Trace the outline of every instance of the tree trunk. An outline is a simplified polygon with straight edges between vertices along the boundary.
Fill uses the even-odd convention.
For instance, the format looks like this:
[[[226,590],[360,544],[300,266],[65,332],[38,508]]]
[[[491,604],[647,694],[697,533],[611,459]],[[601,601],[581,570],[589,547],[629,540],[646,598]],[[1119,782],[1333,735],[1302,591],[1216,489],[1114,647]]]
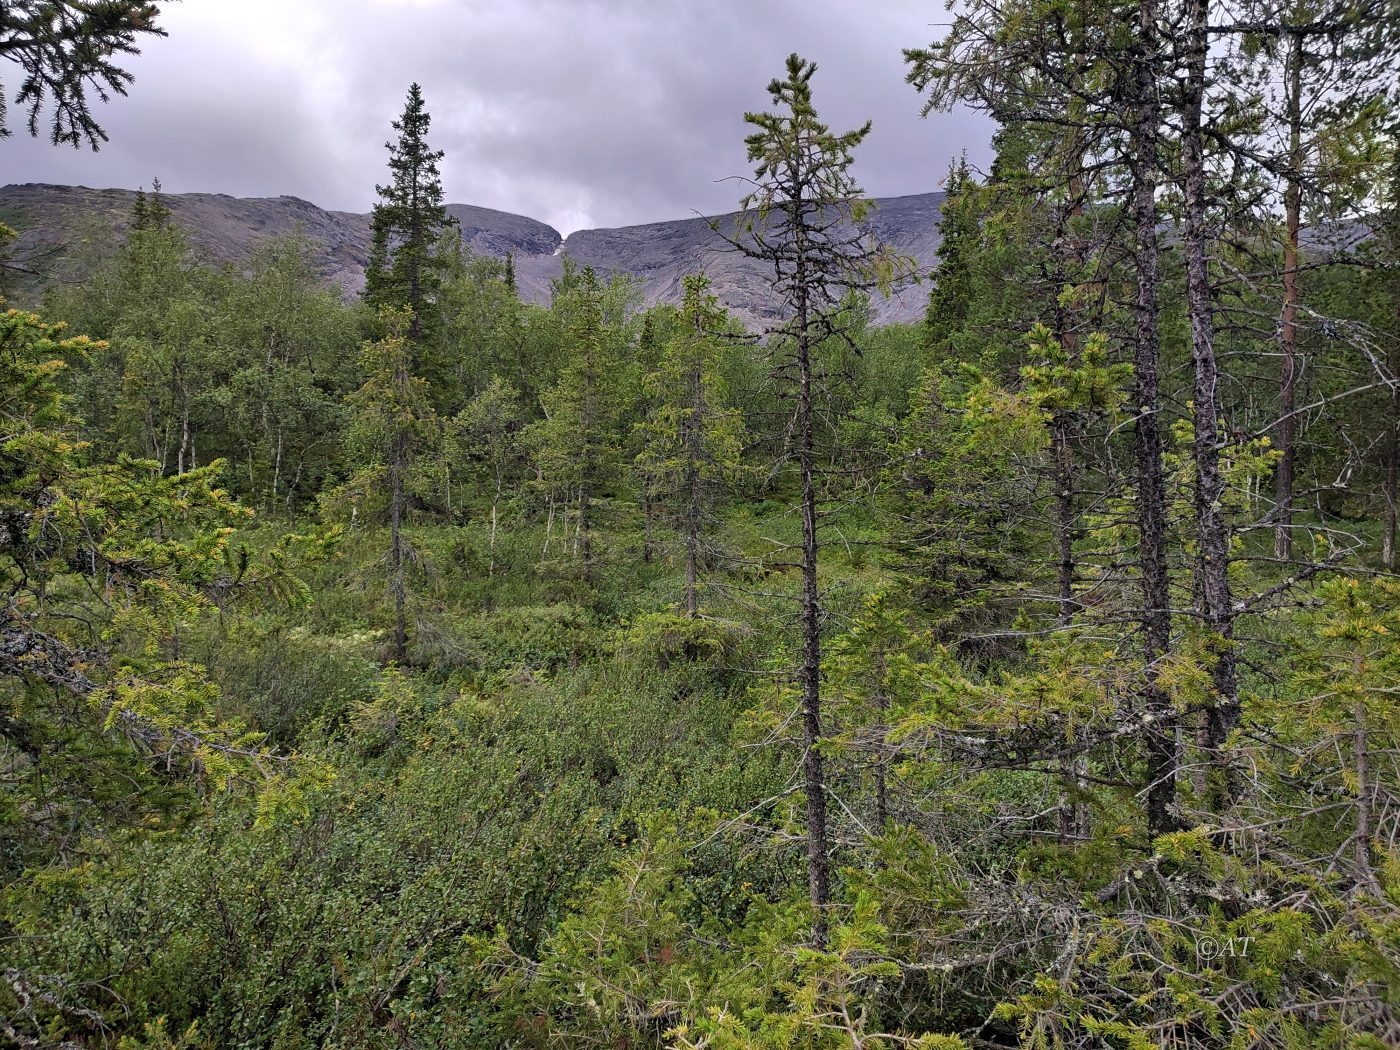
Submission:
[[[1224,482],[1220,467],[1219,375],[1214,349],[1206,209],[1207,193],[1202,118],[1208,51],[1207,0],[1188,0],[1187,11],[1188,51],[1182,101],[1183,133],[1182,148],[1188,312],[1194,370],[1193,409],[1193,456],[1196,470],[1195,509],[1197,536],[1197,586],[1201,618],[1218,643],[1212,673],[1215,696],[1206,713],[1205,743],[1224,778],[1219,804],[1228,804],[1235,792],[1229,757],[1224,751],[1226,738],[1239,719],[1236,658],[1233,639],[1233,608],[1229,582],[1230,536],[1223,512]]]
[[[579,487],[578,502],[578,515],[576,525],[577,550],[581,560],[584,580],[592,581],[592,545],[591,538],[592,496],[590,471],[586,471]]]
[[[803,646],[799,675],[803,710],[803,765],[806,797],[807,853],[810,899],[815,912],[813,939],[818,947],[826,946],[828,931],[827,909],[830,899],[830,865],[823,763],[819,747],[822,736],[820,705],[821,662],[816,493],[814,479],[814,454],[811,356],[805,316],[799,318],[798,353],[799,379],[799,461],[801,485],[803,548],[801,613]]]
[[[181,433],[180,442],[177,454],[177,474],[182,475],[187,471],[189,463],[191,436],[191,424],[189,412],[188,397],[181,391]]]
[[[280,483],[281,468],[283,447],[283,432],[280,425],[277,429],[277,437],[272,484],[272,501],[274,505],[277,501]]]
[[[503,489],[503,482],[501,477],[498,473],[496,481],[491,510],[491,519],[489,541],[488,578],[494,576],[495,553],[498,523],[498,509]]]
[[[598,442],[595,432],[599,425],[595,401],[598,385],[602,380],[597,371],[596,349],[591,336],[583,348],[585,363],[579,410],[579,422],[583,445],[579,475],[578,514],[576,537],[584,582],[592,582],[592,541],[591,534],[593,489],[599,474],[597,455]]]
[[[1372,831],[1371,797],[1372,791],[1369,762],[1368,715],[1364,700],[1357,700],[1354,711],[1353,748],[1357,793],[1356,825],[1353,843],[1353,877],[1358,888],[1364,891],[1376,891],[1376,881],[1370,858]],[[1356,664],[1361,662],[1359,655]]]
[[[699,546],[698,523],[692,513],[687,524],[685,582],[685,600],[688,618],[698,618],[698,572]]]
[[[1386,468],[1384,490],[1385,505],[1382,541],[1382,564],[1388,572],[1395,572],[1397,568],[1397,504],[1400,500],[1400,494],[1397,490],[1397,483],[1400,479],[1400,387],[1396,387],[1391,396],[1391,412],[1392,420],[1386,458]],[[1400,382],[1393,372],[1392,381]]]
[[[1085,248],[1072,225],[1081,212],[1085,185],[1083,172],[1084,152],[1080,133],[1076,131],[1069,151],[1067,191],[1069,198],[1057,212],[1057,225],[1054,249],[1056,293],[1055,336],[1070,369],[1079,364],[1078,334],[1076,318],[1080,308],[1077,301],[1066,299],[1063,294],[1065,287],[1078,279],[1085,260]],[[1051,424],[1054,457],[1055,525],[1058,558],[1057,575],[1059,605],[1058,618],[1062,626],[1070,625],[1076,611],[1073,589],[1075,575],[1074,542],[1076,527],[1076,488],[1074,446],[1075,413],[1070,409],[1059,409],[1052,415]]]
[[[1075,511],[1074,488],[1074,459],[1071,441],[1069,413],[1062,411],[1054,413],[1051,424],[1054,459],[1055,513],[1055,528],[1057,549],[1058,619],[1061,626],[1068,626],[1072,621],[1076,610],[1073,587],[1075,571],[1074,550]]]
[[[1060,410],[1052,418],[1052,440],[1054,453],[1055,525],[1058,553],[1058,621],[1061,628],[1070,626],[1076,613],[1073,586],[1075,571],[1073,548],[1075,518],[1073,451],[1070,442],[1070,422],[1068,413]],[[1062,842],[1067,842],[1078,835],[1083,819],[1079,800],[1081,781],[1078,775],[1081,758],[1072,758],[1062,762],[1062,780],[1059,816],[1059,834]]]
[[[703,450],[701,427],[704,388],[702,371],[698,361],[690,372],[692,402],[691,413],[686,425],[685,442],[687,461],[686,558],[686,605],[688,616],[694,618],[698,616],[699,547],[703,492],[700,467]]]
[[[411,312],[409,327],[409,341],[416,349],[421,342],[423,334],[422,317],[424,306],[419,253],[427,250],[423,228],[423,216],[419,198],[421,174],[420,166],[415,156],[410,175],[409,226],[406,255],[409,289],[409,305]]]
[[[1286,76],[1290,142],[1289,165],[1285,195],[1285,238],[1283,248],[1283,302],[1280,333],[1281,355],[1280,415],[1277,438],[1280,455],[1276,477],[1275,555],[1286,561],[1292,558],[1292,525],[1297,419],[1295,414],[1298,371],[1297,337],[1298,281],[1298,255],[1301,205],[1301,96],[1302,34],[1296,32],[1291,35],[1290,56]]]
[[[547,514],[545,536],[540,555],[542,560],[547,553],[552,539],[552,531],[555,514],[555,501],[552,494],[547,497]]]
[[[643,477],[643,490],[642,497],[644,517],[643,556],[643,564],[650,564],[653,560],[654,502],[652,498],[651,487],[652,483],[649,473]]]
[[[1052,415],[1051,423],[1057,564],[1058,624],[1065,629],[1072,625],[1077,608],[1074,590],[1076,571],[1074,544],[1077,526],[1074,442],[1075,416],[1071,409],[1059,409]],[[1056,338],[1070,369],[1079,364],[1077,323],[1078,302],[1063,297],[1064,286],[1077,282],[1084,263],[1085,250],[1072,225],[1081,212],[1085,186],[1083,173],[1084,151],[1076,130],[1068,162],[1067,203],[1059,210],[1055,244]],[[1075,756],[1062,762],[1059,835],[1063,843],[1085,835],[1088,819],[1087,809],[1080,800],[1084,789],[1083,775],[1087,760],[1076,748]],[[1071,728],[1068,740],[1076,746],[1078,733]]]
[[[1159,665],[1170,645],[1170,615],[1166,544],[1166,500],[1163,467],[1163,442],[1159,412],[1160,391],[1158,319],[1159,265],[1157,186],[1159,111],[1157,100],[1156,54],[1159,47],[1156,0],[1143,0],[1138,8],[1134,95],[1130,118],[1132,191],[1131,208],[1136,243],[1133,260],[1136,277],[1134,366],[1136,393],[1135,452],[1145,674],[1144,693],[1148,723],[1144,736],[1146,767],[1146,820],[1149,833],[1156,835],[1176,828],[1177,749],[1175,723],[1169,700],[1158,682]]]
[[[1364,697],[1356,701],[1353,711],[1353,756],[1357,793],[1356,823],[1353,842],[1353,877],[1358,890],[1373,892],[1378,890],[1370,856],[1372,834],[1372,787],[1369,760],[1368,711]],[[1364,657],[1359,653],[1353,656],[1352,674],[1359,680],[1364,670]]]
[[[1396,484],[1400,479],[1400,341],[1399,334],[1392,341],[1389,355],[1391,391],[1390,433],[1386,458],[1384,489],[1385,506],[1382,536],[1382,562],[1387,571],[1395,572],[1397,568],[1397,513],[1400,497]],[[1393,280],[1396,315],[1396,332],[1400,333],[1400,279]],[[1400,193],[1400,174],[1398,172],[1396,189]],[[1397,215],[1396,224],[1400,229],[1400,215]],[[1397,212],[1400,212],[1400,202],[1396,202]],[[1396,165],[1400,168],[1400,158]]]
[[[875,660],[877,683],[873,697],[877,720],[874,730],[875,815],[877,832],[882,833],[889,827],[888,781],[889,699],[884,688],[884,682],[888,671],[883,642]]]
[[[406,454],[406,434],[400,428],[393,438],[389,467],[390,497],[390,588],[394,603],[395,622],[394,626],[393,655],[395,662],[401,663],[405,660],[407,639],[406,618],[405,564],[402,533],[403,505],[404,501],[403,482]]]

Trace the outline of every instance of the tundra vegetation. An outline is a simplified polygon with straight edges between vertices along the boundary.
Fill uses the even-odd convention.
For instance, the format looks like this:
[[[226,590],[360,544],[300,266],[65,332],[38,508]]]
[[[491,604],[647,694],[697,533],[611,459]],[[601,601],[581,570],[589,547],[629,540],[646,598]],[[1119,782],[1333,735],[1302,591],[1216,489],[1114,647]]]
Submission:
[[[1392,3],[966,0],[939,41],[904,53],[912,104],[985,110],[998,125],[991,171],[948,171],[937,269],[924,275],[870,237],[852,164],[869,129],[825,125],[816,66],[792,55],[748,120],[751,172],[728,246],[768,264],[776,307],[771,330],[745,331],[697,271],[673,303],[644,307],[626,280],[566,264],[547,306],[518,299],[510,260],[472,256],[446,215],[426,99],[415,84],[394,126],[364,296],[351,304],[318,283],[304,242],[274,241],[246,266],[204,266],[154,188],[85,280],[0,315],[0,1029],[18,1048],[433,1047],[1380,1049],[1400,1045],[1400,591],[1396,547],[1400,421],[1400,147],[1393,86],[1397,15]],[[892,290],[929,300],[922,325],[872,327],[868,302]],[[144,7],[92,4],[124,42],[151,28]],[[86,106],[69,106],[50,129],[60,142],[101,137]],[[0,15],[0,56],[36,24],[44,4]],[[23,87],[35,123],[50,97]]]

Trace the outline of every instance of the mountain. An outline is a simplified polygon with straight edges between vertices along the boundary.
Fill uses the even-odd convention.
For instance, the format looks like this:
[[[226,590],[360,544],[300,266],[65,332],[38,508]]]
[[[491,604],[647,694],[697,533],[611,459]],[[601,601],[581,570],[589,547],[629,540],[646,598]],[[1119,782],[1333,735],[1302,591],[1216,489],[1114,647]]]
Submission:
[[[625,273],[635,277],[644,303],[679,301],[682,277],[704,266],[720,299],[746,323],[756,328],[778,315],[768,287],[768,272],[761,263],[730,251],[711,225],[715,217],[698,217],[627,227],[578,231],[564,238],[550,226],[531,218],[471,205],[453,204],[447,209],[458,220],[465,243],[477,254],[500,257],[513,252],[521,296],[540,303],[548,299],[551,280],[560,274],[564,255],[603,274]],[[369,215],[327,210],[295,197],[237,198],[219,194],[189,193],[163,196],[175,219],[187,230],[194,248],[211,261],[236,263],[248,257],[260,241],[300,231],[310,240],[320,274],[349,295],[361,288],[370,242]],[[124,235],[135,197],[135,191],[35,184],[0,186],[0,220],[20,231],[20,256],[38,260],[46,280],[80,281],[96,247]],[[880,199],[867,226],[880,238],[916,261],[919,272],[926,274],[936,262],[938,213],[943,193]],[[873,304],[876,323],[917,320],[922,314],[926,291],[911,285]],[[721,230],[733,229],[735,215],[717,217]]]
[[[187,231],[194,249],[216,263],[235,262],[248,257],[261,241],[300,230],[312,243],[321,276],[351,294],[361,289],[371,238],[369,215],[325,210],[296,197],[238,198],[218,194],[188,193],[162,195],[175,220]],[[124,237],[136,196],[135,191],[33,184],[0,187],[0,220],[20,231],[19,253],[28,257],[37,254],[47,260],[44,270],[55,279],[80,279],[89,244],[108,241],[113,231]],[[525,217],[468,205],[451,205],[448,210],[459,222],[464,240],[476,253],[503,257],[509,250],[525,256],[552,255],[563,240],[549,225]]]
[[[645,303],[679,301],[682,278],[703,265],[723,303],[754,328],[778,316],[768,287],[772,272],[765,264],[733,252],[711,223],[715,222],[720,232],[734,231],[737,213],[716,217],[698,217],[629,227],[578,231],[565,239],[561,254],[603,273],[627,273],[637,277]],[[875,235],[899,252],[916,260],[920,274],[929,272],[936,262],[938,209],[943,193],[880,199],[868,226]],[[910,286],[873,304],[876,323],[917,320],[923,315],[927,291]],[[529,272],[533,279],[558,273],[560,258],[517,260],[517,272]]]

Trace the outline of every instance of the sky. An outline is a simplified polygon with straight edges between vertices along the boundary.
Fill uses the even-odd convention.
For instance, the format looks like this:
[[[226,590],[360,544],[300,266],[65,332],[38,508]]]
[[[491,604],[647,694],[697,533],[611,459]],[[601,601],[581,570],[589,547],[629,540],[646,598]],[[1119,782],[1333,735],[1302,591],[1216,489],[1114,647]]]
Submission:
[[[134,188],[159,177],[168,192],[204,191],[243,196],[293,195],[331,209],[367,212],[386,173],[386,142],[410,82],[421,83],[432,119],[430,142],[445,153],[442,172],[447,200],[529,215],[567,234],[578,229],[626,225],[734,210],[743,188],[730,177],[746,175],[743,113],[768,106],[767,86],[792,50],[817,63],[813,98],[822,117],[838,132],[874,120],[854,170],[868,194],[885,197],[935,190],[961,151],[979,168],[990,160],[990,123],[967,111],[920,116],[921,98],[905,83],[901,49],[930,42],[944,13],[942,0],[185,0],[161,6],[168,39],[150,39],[127,65],[136,78],[128,96],[101,108],[99,118],[111,139],[97,154],[27,138],[12,113],[15,135],[0,142],[0,182],[41,182]],[[8,87],[14,74],[0,67],[0,78]]]

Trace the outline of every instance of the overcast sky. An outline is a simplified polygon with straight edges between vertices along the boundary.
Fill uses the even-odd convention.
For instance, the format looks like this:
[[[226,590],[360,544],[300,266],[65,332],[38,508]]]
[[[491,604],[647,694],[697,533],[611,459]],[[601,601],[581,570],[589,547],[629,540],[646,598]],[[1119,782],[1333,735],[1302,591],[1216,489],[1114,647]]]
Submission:
[[[433,121],[431,142],[446,152],[443,173],[447,199],[530,215],[562,230],[640,223],[733,209],[741,190],[724,176],[747,174],[742,113],[767,105],[766,85],[794,49],[820,66],[813,85],[818,110],[837,131],[874,119],[856,169],[867,191],[881,197],[936,189],[950,159],[964,149],[978,166],[988,161],[989,124],[969,112],[919,117],[920,99],[905,83],[900,48],[927,43],[944,11],[940,0],[188,0],[161,6],[169,38],[150,40],[129,67],[137,78],[129,96],[102,108],[100,118],[112,139],[98,154],[15,135],[0,143],[0,182],[50,182],[134,188],[158,176],[170,192],[205,191],[245,196],[296,195],[328,208],[366,211],[385,176],[385,142],[411,80],[422,84]]]

